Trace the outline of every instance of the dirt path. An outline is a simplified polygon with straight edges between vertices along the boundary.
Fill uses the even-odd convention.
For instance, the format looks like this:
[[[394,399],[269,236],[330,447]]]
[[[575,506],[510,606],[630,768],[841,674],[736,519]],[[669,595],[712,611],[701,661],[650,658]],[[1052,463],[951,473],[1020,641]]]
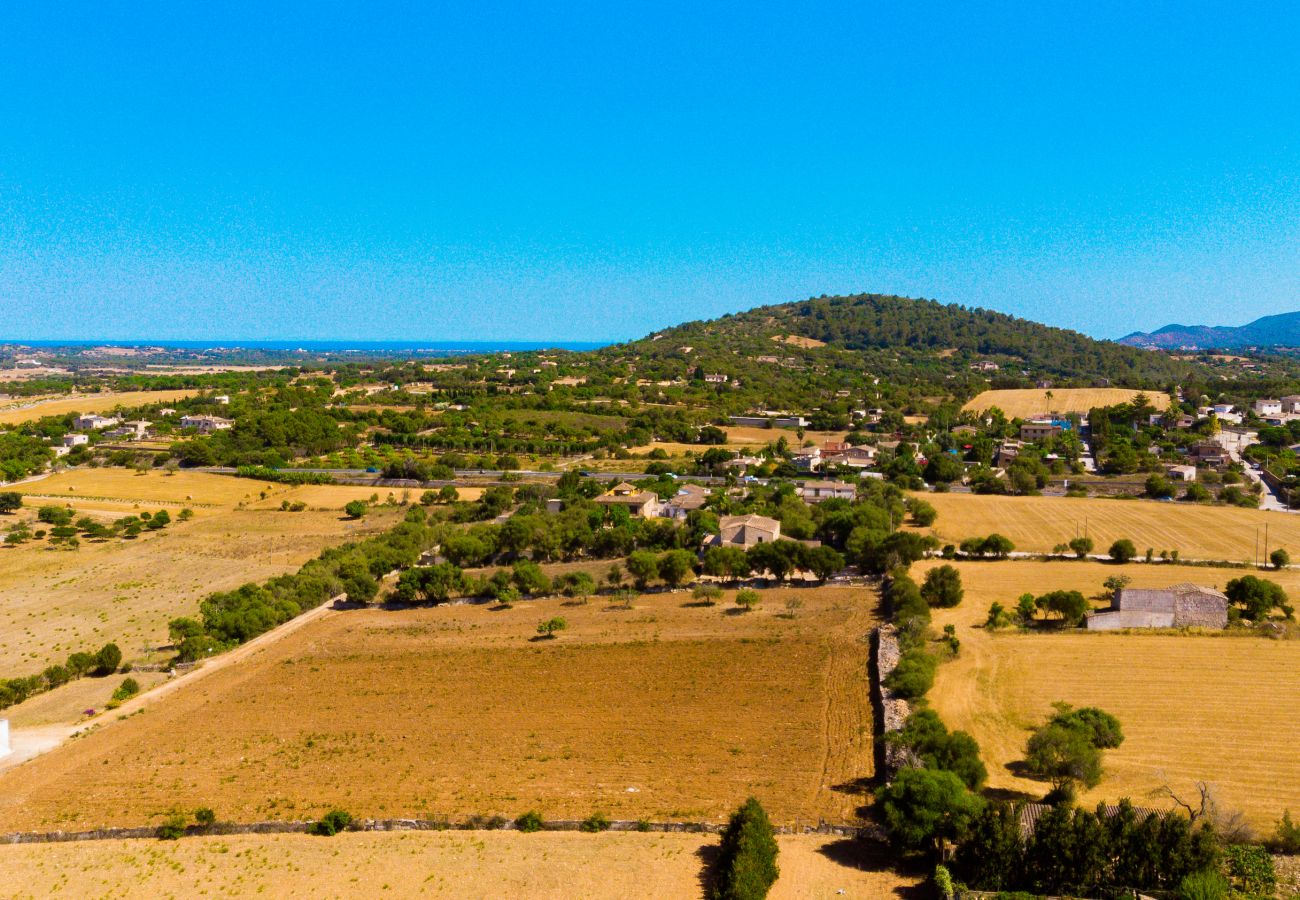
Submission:
[[[208,659],[201,665],[125,702],[116,710],[106,710],[91,718],[76,724],[18,728],[11,731],[12,753],[0,759],[0,771],[4,771],[54,749],[71,737],[84,732],[109,726],[114,722],[140,711],[178,690],[193,684],[209,675],[246,659],[312,622],[338,612],[330,601],[279,626],[228,652]]]

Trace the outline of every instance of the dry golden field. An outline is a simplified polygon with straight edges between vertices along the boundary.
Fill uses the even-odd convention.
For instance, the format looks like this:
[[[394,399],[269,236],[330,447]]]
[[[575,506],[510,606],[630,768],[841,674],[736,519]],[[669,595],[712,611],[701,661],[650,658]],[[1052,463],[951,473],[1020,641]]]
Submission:
[[[929,700],[950,727],[968,730],[977,740],[990,773],[989,786],[1040,796],[1047,791],[1044,784],[1014,776],[1007,766],[1021,759],[1029,730],[1045,718],[1055,700],[1098,706],[1120,717],[1127,738],[1121,749],[1105,752],[1106,775],[1101,785],[1081,798],[1087,803],[1127,796],[1146,805],[1163,805],[1148,796],[1164,782],[1188,793],[1198,779],[1214,783],[1225,806],[1241,810],[1265,834],[1286,808],[1300,812],[1300,720],[1293,705],[1300,694],[1300,642],[1240,636],[1070,632],[1024,634],[1011,630],[991,634],[980,627],[992,601],[1011,608],[1020,593],[1075,588],[1090,596],[1099,593],[1105,577],[1122,571],[1139,587],[1160,587],[1183,581],[1222,587],[1243,570],[1151,565],[1116,566],[1093,562],[1010,561],[958,563],[967,593],[958,609],[935,611],[935,627],[953,623],[962,642],[959,658],[942,665]],[[1300,594],[1300,572],[1286,571],[1273,576],[1294,597]],[[937,561],[917,566],[918,579]]]
[[[1168,406],[1169,396],[1160,392],[1148,392],[1116,388],[1057,388],[1049,390],[1031,389],[1009,389],[984,391],[962,406],[965,411],[985,411],[997,406],[1009,418],[1032,416],[1050,412],[1063,413],[1086,413],[1094,407],[1113,405],[1127,402],[1144,393],[1154,408],[1163,409]]]
[[[87,394],[72,396],[61,396],[33,402],[27,399],[15,399],[0,405],[0,425],[12,425],[49,416],[61,415],[73,412],[85,414],[100,413],[111,410],[118,406],[133,407],[148,404],[173,402],[193,396],[198,392],[194,390],[166,390]]]
[[[75,551],[50,549],[44,540],[0,549],[0,678],[32,674],[75,651],[96,648],[109,640],[119,644],[127,660],[140,658],[143,647],[166,642],[166,623],[175,616],[197,613],[198,601],[208,593],[292,571],[329,545],[360,537],[390,525],[400,512],[377,508],[359,522],[344,519],[339,510],[357,489],[338,487],[293,487],[225,476],[183,472],[172,475],[106,468],[69,471],[19,485],[28,507],[8,520],[32,517],[38,505],[71,504],[78,514],[108,520],[144,510],[168,509],[173,523],[160,533],[145,533],[133,541],[85,542]],[[311,506],[306,512],[279,512],[280,501],[301,498]],[[187,506],[195,512],[192,521],[179,522],[178,513]]]
[[[0,894],[19,900],[54,896],[146,898],[204,896],[334,897],[386,894],[401,897],[525,897],[552,900],[575,898],[702,897],[702,875],[718,841],[717,836],[661,833],[453,832],[345,833],[329,839],[298,835],[203,837],[171,842],[105,841],[70,844],[0,846]],[[877,846],[833,837],[778,836],[780,877],[769,895],[772,900],[809,900],[839,897],[879,900],[910,896],[920,879],[890,872],[888,854]]]
[[[1105,553],[1116,539],[1130,538],[1142,555],[1149,546],[1158,555],[1161,550],[1178,550],[1182,558],[1255,562],[1258,539],[1261,552],[1267,524],[1268,549],[1287,548],[1295,556],[1300,550],[1300,516],[1259,510],[1147,501],[1056,497],[1016,497],[959,493],[922,495],[940,514],[931,531],[944,542],[956,543],[965,538],[997,532],[1009,537],[1020,551],[1050,552],[1054,547],[1086,532],[1094,540],[1096,553]]]
[[[517,604],[509,610],[467,604],[406,611],[365,610],[329,614],[147,708],[0,775],[0,831],[151,823],[174,806],[210,805],[233,821],[310,817],[336,805],[363,817],[515,815],[534,807],[549,817],[583,817],[598,809],[611,817],[720,821],[749,793],[760,797],[776,822],[854,821],[863,797],[835,787],[872,774],[872,736],[865,636],[873,624],[874,593],[860,589],[768,590],[758,611],[736,615],[727,601],[715,607],[692,606],[688,592],[639,597],[631,610],[609,608],[604,598],[573,606],[554,600]],[[532,641],[537,623],[558,613],[570,624],[556,641]],[[787,600],[802,603],[790,617]]]

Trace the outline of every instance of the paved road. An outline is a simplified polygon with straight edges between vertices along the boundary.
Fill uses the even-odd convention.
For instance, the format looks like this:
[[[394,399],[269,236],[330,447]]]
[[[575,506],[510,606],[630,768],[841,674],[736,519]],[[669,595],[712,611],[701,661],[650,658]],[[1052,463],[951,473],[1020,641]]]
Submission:
[[[1260,473],[1243,460],[1238,449],[1232,446],[1225,446],[1225,450],[1234,461],[1243,464],[1244,473],[1248,479],[1260,485],[1262,490],[1260,508],[1268,511],[1292,512],[1267,483],[1262,478]]]
[[[435,486],[454,485],[466,479],[500,479],[506,476],[536,478],[556,480],[565,473],[557,471],[519,470],[512,471],[477,469],[455,469],[455,479],[432,480],[427,482],[419,482],[412,479],[385,479],[381,472],[351,468],[292,468],[279,471],[329,475],[339,479],[354,479],[397,486]],[[643,472],[605,472],[584,470],[585,476],[604,481],[624,481],[641,480],[649,477]],[[683,477],[695,482],[711,484],[725,484],[728,480],[724,477],[691,475]],[[231,467],[200,467],[195,470],[219,474],[235,474],[237,470]]]

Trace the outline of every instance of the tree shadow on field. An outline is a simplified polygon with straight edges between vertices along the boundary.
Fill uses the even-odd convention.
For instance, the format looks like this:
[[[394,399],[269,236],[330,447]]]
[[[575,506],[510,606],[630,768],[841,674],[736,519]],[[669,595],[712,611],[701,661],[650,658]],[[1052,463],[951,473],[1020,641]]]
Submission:
[[[1040,797],[1021,790],[986,787],[979,794],[988,800],[1013,803],[1020,802],[1032,803],[1041,801]]]
[[[840,793],[864,798],[865,801],[871,797],[875,777],[862,777],[830,786],[831,790]],[[859,817],[866,818],[870,815],[870,802],[865,802],[856,808],[855,812]]]
[[[697,880],[701,890],[701,896],[710,897],[717,878],[717,867],[721,853],[721,847],[717,844],[705,844],[695,851],[695,855],[701,861],[701,867],[697,876]]]
[[[921,878],[921,882],[916,885],[895,887],[892,896],[909,900],[929,900],[934,894],[925,877],[930,873],[914,861],[903,860],[898,853],[882,842],[868,838],[853,838],[847,837],[824,844],[817,851],[837,865],[863,872],[896,873]]]

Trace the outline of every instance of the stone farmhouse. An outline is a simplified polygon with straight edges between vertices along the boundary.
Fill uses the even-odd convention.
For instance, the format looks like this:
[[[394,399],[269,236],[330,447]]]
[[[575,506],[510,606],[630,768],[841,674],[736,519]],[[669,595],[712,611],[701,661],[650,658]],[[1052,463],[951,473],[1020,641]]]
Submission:
[[[751,515],[725,516],[720,519],[718,535],[711,536],[705,541],[705,546],[724,546],[745,549],[763,543],[769,543],[779,540],[781,536],[780,522],[767,516]]]
[[[1131,628],[1172,628],[1195,627],[1221,629],[1227,626],[1228,598],[1217,590],[1189,583],[1181,583],[1162,589],[1125,588],[1116,592],[1110,609],[1092,614],[1087,618],[1087,629],[1092,630],[1111,630]]]
[[[626,508],[633,516],[656,517],[660,514],[660,501],[654,492],[642,492],[630,483],[621,482],[605,493],[593,499],[595,503],[605,506],[620,506]]]

